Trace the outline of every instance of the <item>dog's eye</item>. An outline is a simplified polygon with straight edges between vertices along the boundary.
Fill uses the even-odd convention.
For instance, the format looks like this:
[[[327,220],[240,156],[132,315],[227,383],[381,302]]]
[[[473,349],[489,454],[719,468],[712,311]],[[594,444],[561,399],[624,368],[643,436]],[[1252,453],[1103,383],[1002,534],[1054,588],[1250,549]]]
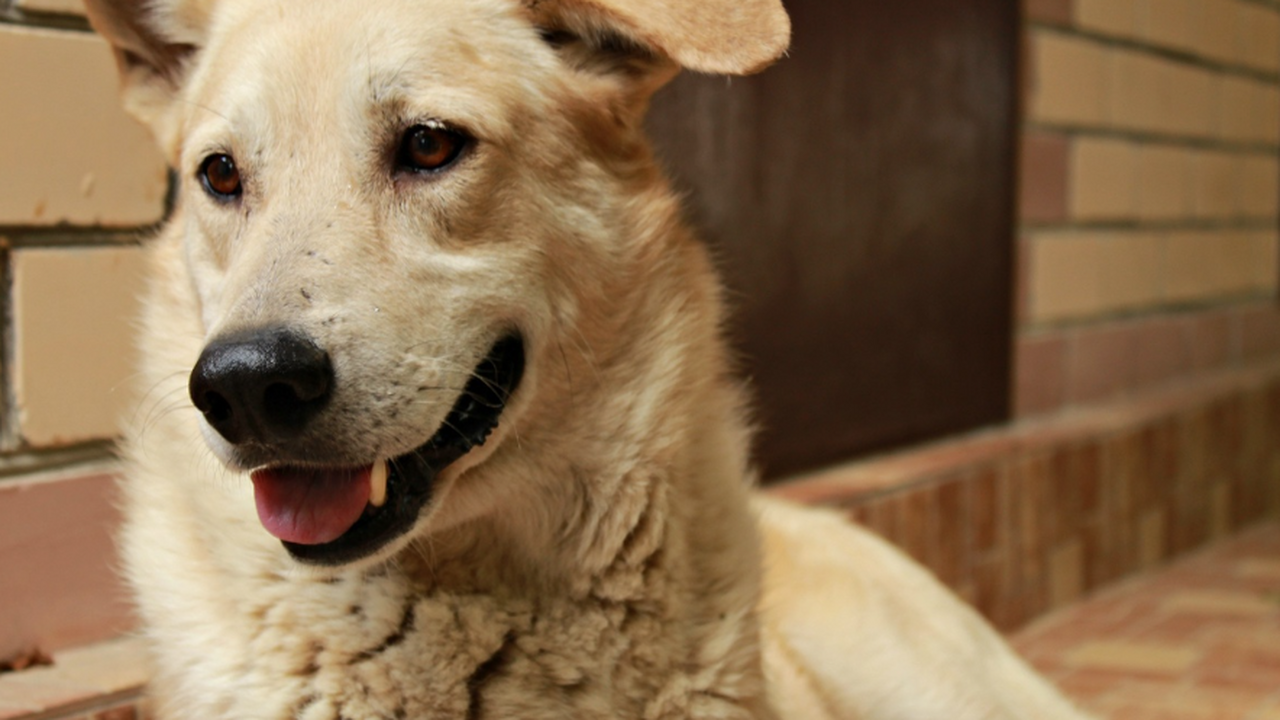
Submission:
[[[242,190],[240,176],[233,158],[225,154],[215,154],[206,158],[200,167],[199,174],[200,179],[206,191],[219,200],[229,200],[238,197]]]
[[[440,171],[455,161],[461,154],[468,142],[468,137],[458,132],[439,127],[416,125],[406,131],[401,141],[396,161],[399,168],[415,171]]]

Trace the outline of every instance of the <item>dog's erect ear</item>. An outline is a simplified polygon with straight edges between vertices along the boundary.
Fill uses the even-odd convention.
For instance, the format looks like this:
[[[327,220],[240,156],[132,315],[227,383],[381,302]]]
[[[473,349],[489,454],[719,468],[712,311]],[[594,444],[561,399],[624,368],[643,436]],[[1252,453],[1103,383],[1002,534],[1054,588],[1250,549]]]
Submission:
[[[123,100],[126,109],[151,128],[162,148],[169,151],[176,138],[176,119],[172,117],[173,102],[184,80],[192,54],[203,42],[203,30],[207,23],[213,0],[163,0],[156,2],[145,0],[85,0],[86,11],[92,25],[112,46],[121,77]]]
[[[582,36],[594,36],[616,43],[618,38],[670,59],[687,69],[707,73],[744,75],[764,69],[784,53],[790,41],[790,22],[780,0],[524,0],[539,21],[553,30],[563,30]]]

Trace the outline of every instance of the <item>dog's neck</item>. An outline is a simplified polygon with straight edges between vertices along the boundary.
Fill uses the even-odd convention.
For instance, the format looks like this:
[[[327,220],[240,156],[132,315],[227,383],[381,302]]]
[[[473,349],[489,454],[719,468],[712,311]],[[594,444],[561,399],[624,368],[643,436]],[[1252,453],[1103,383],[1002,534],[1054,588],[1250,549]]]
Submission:
[[[621,296],[616,283],[602,283],[596,296],[579,297],[562,319],[561,338],[540,367],[535,402],[491,460],[458,480],[464,495],[485,497],[492,510],[471,526],[435,539],[437,563],[451,535],[460,548],[509,543],[511,551],[531,556],[522,566],[544,569],[577,587],[674,542],[680,555],[696,555],[704,544],[703,529],[746,514],[748,435],[744,421],[743,394],[732,374],[722,334],[721,292],[705,248],[679,223],[677,206],[660,182],[644,212],[648,236],[630,239],[626,244],[640,249],[624,272],[635,272],[646,279]],[[464,564],[471,569],[486,563],[469,551]],[[552,577],[535,578],[540,593]],[[494,578],[508,588],[513,577]],[[751,537],[750,531],[724,536]],[[726,551],[712,540],[715,553]]]
[[[759,562],[753,521],[747,506],[747,435],[740,388],[730,376],[728,354],[721,337],[721,300],[706,251],[672,218],[668,236],[654,239],[659,266],[631,297],[586,299],[576,321],[609,326],[604,333],[569,329],[583,339],[610,338],[610,346],[562,347],[560,361],[543,370],[537,391],[558,400],[532,409],[515,436],[484,466],[458,481],[478,484],[469,491],[501,496],[490,514],[415,544],[402,558],[402,568],[446,592],[479,592],[538,614],[638,618],[668,666],[684,663],[707,670],[703,690],[735,684],[723,678],[754,676]]]

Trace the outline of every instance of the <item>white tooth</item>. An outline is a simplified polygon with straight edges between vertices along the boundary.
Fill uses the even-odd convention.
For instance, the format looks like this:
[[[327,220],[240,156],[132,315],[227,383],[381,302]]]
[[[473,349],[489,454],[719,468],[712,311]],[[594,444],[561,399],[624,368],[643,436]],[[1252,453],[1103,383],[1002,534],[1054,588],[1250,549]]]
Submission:
[[[380,507],[384,505],[386,501],[386,493],[388,473],[387,460],[378,460],[373,465],[371,476],[371,491],[369,503],[375,507]]]

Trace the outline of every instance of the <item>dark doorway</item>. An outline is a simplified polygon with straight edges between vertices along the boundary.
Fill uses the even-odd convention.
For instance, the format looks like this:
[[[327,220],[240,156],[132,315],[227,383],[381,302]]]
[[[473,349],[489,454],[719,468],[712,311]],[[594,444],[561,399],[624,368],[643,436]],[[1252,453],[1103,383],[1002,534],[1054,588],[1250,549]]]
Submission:
[[[771,477],[820,466],[863,453],[1005,420],[1008,416],[1011,316],[1018,15],[1017,0],[787,0],[795,31],[790,56],[760,76],[735,80],[684,75],[657,97],[650,124],[661,157],[688,196],[689,215],[712,246],[730,285],[735,314],[734,337],[755,386],[762,429],[757,456]]]

